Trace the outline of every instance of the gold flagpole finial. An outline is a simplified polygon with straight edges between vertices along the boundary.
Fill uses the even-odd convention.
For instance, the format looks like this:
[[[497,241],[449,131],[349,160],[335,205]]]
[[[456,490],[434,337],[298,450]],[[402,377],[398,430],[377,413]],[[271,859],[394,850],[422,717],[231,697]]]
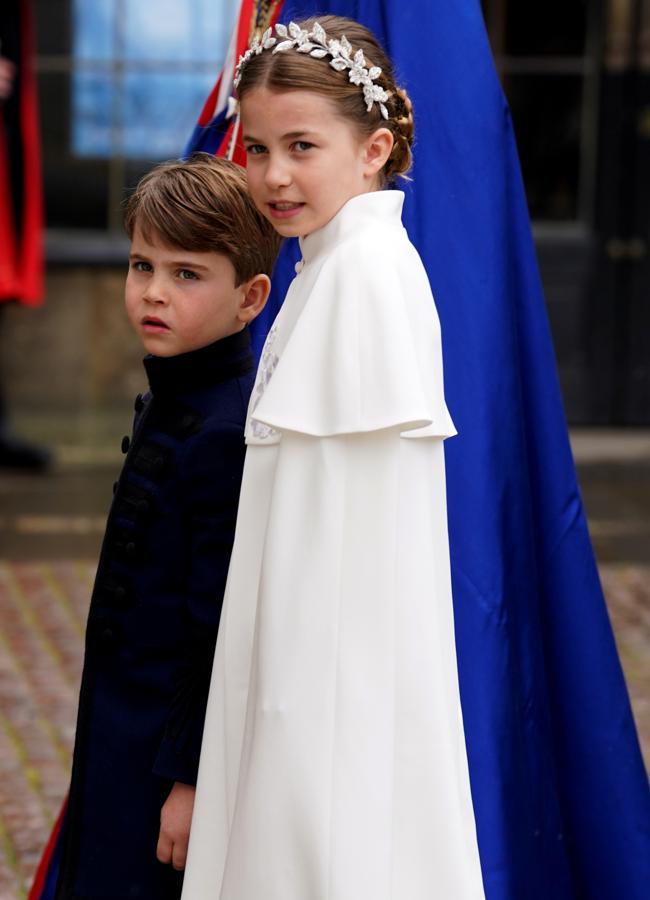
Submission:
[[[249,31],[249,43],[257,39],[258,41],[270,25],[278,8],[283,0],[258,0],[254,5],[251,20],[251,25]]]

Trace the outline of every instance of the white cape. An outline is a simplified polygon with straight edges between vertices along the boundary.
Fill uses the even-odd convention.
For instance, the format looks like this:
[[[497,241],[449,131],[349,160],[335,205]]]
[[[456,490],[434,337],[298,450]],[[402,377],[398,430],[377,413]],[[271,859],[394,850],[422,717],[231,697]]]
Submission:
[[[247,434],[248,447],[236,533],[209,698],[183,900],[484,900],[458,690],[447,534],[443,438],[455,433],[444,401],[439,324],[425,271],[401,224],[402,193],[387,190],[352,198],[329,224],[301,242],[304,262],[267,341],[251,402]]]

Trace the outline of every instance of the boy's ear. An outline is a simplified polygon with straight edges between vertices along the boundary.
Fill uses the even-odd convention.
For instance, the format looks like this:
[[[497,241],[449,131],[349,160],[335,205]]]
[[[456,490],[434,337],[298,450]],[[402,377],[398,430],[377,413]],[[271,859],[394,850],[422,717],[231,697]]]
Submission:
[[[389,128],[381,127],[368,137],[364,144],[364,162],[366,170],[366,174],[370,177],[374,177],[381,171],[388,160],[393,149],[394,137]]]
[[[245,324],[249,324],[261,313],[265,306],[268,299],[271,287],[271,283],[269,277],[264,274],[258,274],[248,281],[241,285],[242,293],[238,316],[239,320]]]

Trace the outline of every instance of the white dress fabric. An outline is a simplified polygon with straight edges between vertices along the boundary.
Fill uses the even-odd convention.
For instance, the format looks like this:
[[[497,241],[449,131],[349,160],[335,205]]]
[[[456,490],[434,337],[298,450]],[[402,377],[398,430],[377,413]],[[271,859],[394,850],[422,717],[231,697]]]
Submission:
[[[301,241],[303,263],[267,340],[249,410],[246,460],[235,540],[215,657],[182,900],[484,900],[459,696],[449,566],[443,439],[455,432],[444,401],[439,323],[424,268],[401,223],[402,192],[384,191],[353,197],[325,227]]]

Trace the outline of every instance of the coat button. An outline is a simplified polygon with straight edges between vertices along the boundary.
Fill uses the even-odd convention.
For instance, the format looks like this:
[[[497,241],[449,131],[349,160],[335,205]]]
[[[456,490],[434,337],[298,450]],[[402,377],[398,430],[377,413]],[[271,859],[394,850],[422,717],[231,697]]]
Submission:
[[[121,603],[126,599],[126,595],[127,593],[124,587],[120,585],[115,589],[114,594],[116,600]]]
[[[137,511],[141,514],[145,514],[149,511],[150,507],[149,501],[145,499],[142,499],[137,502]]]
[[[125,435],[122,439],[121,446],[122,453],[125,454],[128,452],[130,445],[130,437]]]
[[[137,413],[141,412],[144,407],[144,401],[142,393],[138,393],[135,399],[134,408]]]
[[[126,554],[131,558],[135,557],[137,550],[136,544],[131,541],[126,544],[125,549]]]
[[[110,647],[114,640],[114,633],[113,629],[109,627],[106,627],[101,630],[100,637],[101,644],[105,647]]]

